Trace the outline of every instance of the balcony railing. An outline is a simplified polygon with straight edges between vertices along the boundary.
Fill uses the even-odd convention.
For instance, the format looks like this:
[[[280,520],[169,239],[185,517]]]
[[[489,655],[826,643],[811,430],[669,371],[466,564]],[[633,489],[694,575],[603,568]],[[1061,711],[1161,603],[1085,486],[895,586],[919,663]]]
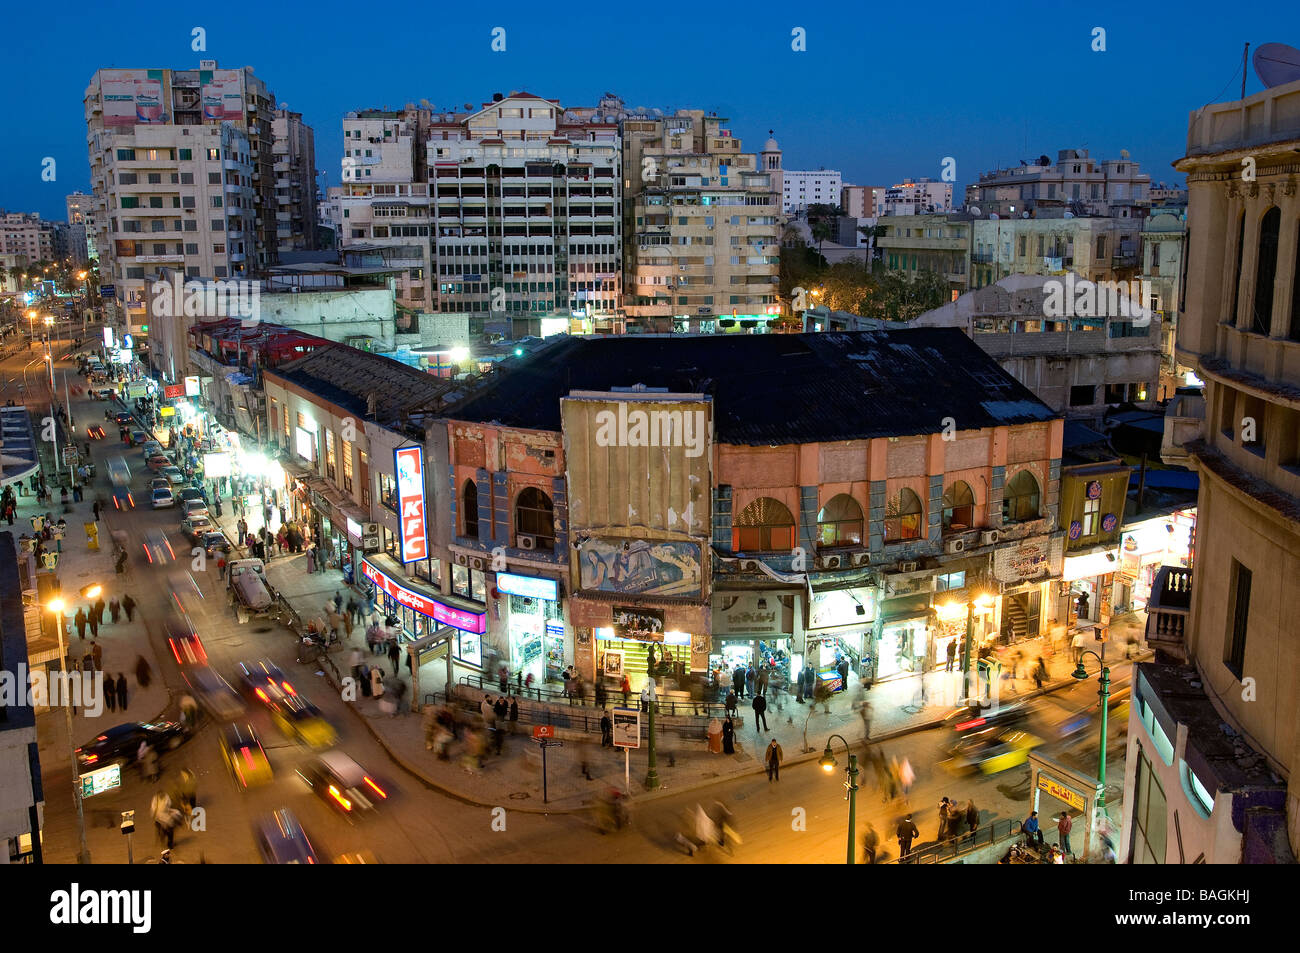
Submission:
[[[1152,648],[1183,661],[1187,661],[1186,625],[1189,616],[1192,591],[1192,570],[1183,567],[1162,566],[1156,576],[1147,607],[1146,641]]]

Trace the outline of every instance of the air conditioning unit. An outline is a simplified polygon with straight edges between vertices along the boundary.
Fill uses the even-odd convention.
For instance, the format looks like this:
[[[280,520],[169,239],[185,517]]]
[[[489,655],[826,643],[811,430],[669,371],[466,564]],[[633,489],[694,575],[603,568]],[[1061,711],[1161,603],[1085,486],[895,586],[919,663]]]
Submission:
[[[899,561],[898,568],[900,573],[910,573],[918,571],[918,561]]]
[[[376,550],[379,548],[379,535],[365,535],[363,538],[363,549],[368,552]]]
[[[861,553],[855,553],[850,556],[851,564],[853,567],[867,565],[870,563],[870,554],[865,552]]]
[[[960,538],[945,541],[944,546],[945,553],[951,554],[963,552],[965,547],[965,540]]]
[[[474,557],[469,558],[469,567],[474,570],[480,571],[484,571],[486,564],[484,558]]]
[[[521,549],[531,551],[537,549],[537,537],[532,535],[524,534],[518,534],[517,539],[517,546]]]
[[[466,568],[469,564],[469,558],[466,554],[458,553],[454,555],[456,564]]]
[[[379,531],[379,527],[377,523],[373,522],[363,523],[362,536],[378,535]]]
[[[837,569],[841,567],[842,561],[842,557],[838,555],[830,555],[832,556],[819,557],[815,558],[814,563],[815,568],[822,569]]]
[[[998,543],[1000,538],[1000,531],[996,529],[992,529],[981,532],[979,539],[981,545],[992,545]]]
[[[754,559],[741,559],[739,562],[739,567],[742,572],[757,572],[761,571],[759,561]]]

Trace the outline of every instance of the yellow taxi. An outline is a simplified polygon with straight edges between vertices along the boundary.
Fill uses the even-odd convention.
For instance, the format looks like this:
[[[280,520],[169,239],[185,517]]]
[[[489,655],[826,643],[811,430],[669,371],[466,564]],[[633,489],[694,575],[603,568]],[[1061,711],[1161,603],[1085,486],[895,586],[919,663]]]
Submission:
[[[314,749],[329,748],[337,742],[337,732],[317,707],[300,695],[285,695],[271,706],[271,716],[277,728],[287,737],[298,741]]]
[[[962,739],[951,751],[952,756],[944,765],[954,773],[973,773],[994,774],[1026,763],[1030,752],[1043,743],[1043,739],[1023,730],[1011,728],[1007,729],[991,729]]]
[[[251,725],[230,724],[224,729],[220,737],[220,745],[223,757],[240,791],[269,783],[274,776],[266,754]]]

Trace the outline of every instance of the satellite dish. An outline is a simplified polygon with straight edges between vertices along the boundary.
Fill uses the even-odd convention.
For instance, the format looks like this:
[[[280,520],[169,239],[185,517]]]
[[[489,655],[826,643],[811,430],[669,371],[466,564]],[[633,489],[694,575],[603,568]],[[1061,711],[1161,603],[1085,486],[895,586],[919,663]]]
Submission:
[[[1271,88],[1300,80],[1300,51],[1286,44],[1278,43],[1266,43],[1257,48],[1252,59],[1252,65],[1258,77],[1266,88]]]
[[[1029,214],[1027,211],[1023,212],[1022,213],[1022,219],[1027,219],[1031,216]]]
[[[990,213],[989,219],[994,221],[999,220],[1000,216],[996,213]]]
[[[1063,213],[1063,219],[1072,219],[1076,216],[1071,212],[1067,211]]]
[[[980,209],[975,206],[971,206],[968,211],[973,215],[977,217],[982,214]]]

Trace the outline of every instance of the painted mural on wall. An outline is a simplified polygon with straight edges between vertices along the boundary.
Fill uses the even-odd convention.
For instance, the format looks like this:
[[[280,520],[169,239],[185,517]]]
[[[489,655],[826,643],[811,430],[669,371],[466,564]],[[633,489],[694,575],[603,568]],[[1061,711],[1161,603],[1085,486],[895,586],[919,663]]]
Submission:
[[[699,545],[693,542],[604,539],[589,539],[580,545],[580,584],[582,589],[627,594],[698,596],[701,592],[701,551]]]

